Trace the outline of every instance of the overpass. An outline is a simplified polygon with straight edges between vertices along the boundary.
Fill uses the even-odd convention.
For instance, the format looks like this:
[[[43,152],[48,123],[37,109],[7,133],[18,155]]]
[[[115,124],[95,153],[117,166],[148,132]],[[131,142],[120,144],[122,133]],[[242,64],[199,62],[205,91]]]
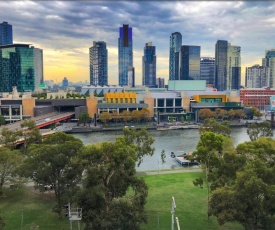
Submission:
[[[66,112],[62,113],[56,112],[52,112],[54,113],[50,113],[35,117],[31,118],[31,119],[35,121],[36,125],[36,127],[40,129],[41,128],[48,126],[52,124],[58,123],[58,122],[66,120],[74,117],[75,113],[73,112]],[[7,128],[12,131],[21,130],[20,123],[22,122],[20,121],[12,123],[0,127],[0,133],[1,133],[3,128]]]

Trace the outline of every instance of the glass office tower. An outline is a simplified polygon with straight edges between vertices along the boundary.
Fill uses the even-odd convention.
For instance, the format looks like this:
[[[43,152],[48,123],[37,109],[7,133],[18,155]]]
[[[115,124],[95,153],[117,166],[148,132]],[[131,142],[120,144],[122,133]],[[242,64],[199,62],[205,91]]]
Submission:
[[[183,45],[182,47],[181,45],[180,58],[180,80],[199,80],[200,78],[200,46],[195,46]]]
[[[43,65],[42,60],[44,59],[39,59],[35,60],[35,48],[27,44],[14,44],[12,45],[0,46],[0,92],[11,92],[13,86],[17,86],[18,92],[34,91],[36,87],[36,76],[43,78]]]
[[[13,40],[12,25],[11,25],[6,22],[2,22],[4,23],[0,23],[0,45],[6,45],[13,44]]]
[[[152,42],[148,42],[150,43],[146,43],[144,49],[144,55],[142,61],[143,72],[142,85],[149,87],[156,87],[156,50],[155,46],[152,45]]]
[[[89,51],[90,57],[90,85],[101,86],[108,85],[108,51],[106,47],[106,43],[102,41],[97,41],[99,42],[94,41],[93,43],[93,47],[90,47]]]
[[[215,87],[216,87],[218,91],[222,91],[226,90],[226,86],[227,68],[227,55],[228,41],[222,40],[218,40],[215,47]]]
[[[169,67],[169,80],[179,80],[180,78],[180,60],[179,62],[180,55],[180,51],[182,43],[182,37],[181,33],[177,32],[174,32],[170,37],[170,48]]]
[[[119,58],[118,57],[119,71],[119,85],[122,86],[127,86],[128,84],[128,68],[129,66],[133,66],[133,49],[132,32],[132,28],[127,25],[124,24],[123,27],[119,28],[118,48],[118,52]]]
[[[209,85],[214,85],[215,73],[215,58],[211,57],[202,57],[200,61],[200,80],[206,80],[206,84]]]

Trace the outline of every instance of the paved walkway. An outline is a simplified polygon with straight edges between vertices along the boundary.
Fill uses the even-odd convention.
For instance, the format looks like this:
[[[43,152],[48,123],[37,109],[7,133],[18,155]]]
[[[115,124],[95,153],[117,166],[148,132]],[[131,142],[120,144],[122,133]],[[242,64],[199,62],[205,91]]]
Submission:
[[[200,168],[196,168],[198,169],[182,169],[168,170],[152,171],[138,172],[138,174],[142,175],[143,173],[149,176],[150,175],[155,175],[172,174],[185,173],[189,173],[202,172],[202,169]]]

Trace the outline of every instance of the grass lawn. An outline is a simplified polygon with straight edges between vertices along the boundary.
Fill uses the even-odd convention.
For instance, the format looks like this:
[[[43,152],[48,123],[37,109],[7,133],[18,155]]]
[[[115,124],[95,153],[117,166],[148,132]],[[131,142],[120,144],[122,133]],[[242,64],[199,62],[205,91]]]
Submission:
[[[171,218],[172,196],[175,198],[176,206],[175,213],[175,217],[178,217],[181,229],[190,230],[202,230],[200,229],[216,230],[220,229],[227,230],[240,230],[244,228],[237,223],[227,224],[223,226],[219,226],[215,217],[210,217],[210,221],[207,221],[207,190],[196,187],[193,185],[192,181],[204,174],[201,173],[182,173],[178,174],[172,174],[148,176],[144,177],[145,181],[149,188],[149,192],[148,201],[146,205],[146,209],[148,216],[148,223],[143,225],[142,224],[142,229],[150,230],[153,229],[171,229]],[[176,224],[174,229],[177,230]]]
[[[242,230],[243,228],[236,223],[219,226],[215,218],[212,216],[208,222],[206,217],[207,207],[207,196],[206,189],[201,189],[194,186],[192,181],[196,178],[204,174],[194,172],[192,173],[168,174],[161,175],[143,176],[149,188],[149,192],[148,201],[146,205],[146,209],[148,216],[148,223],[141,226],[142,230],[166,229],[171,229],[171,197],[174,196],[176,202],[175,217],[179,218],[180,225],[181,229],[190,230]],[[43,194],[26,188],[20,188],[18,189],[4,189],[5,197],[0,198],[0,212],[3,216],[6,222],[5,230],[16,230],[14,229],[24,230],[37,229],[30,226],[35,225],[39,226],[39,230],[65,230],[69,229],[69,220],[64,218],[59,220],[57,215],[51,211],[54,204],[54,198],[52,193],[47,192]],[[73,222],[73,229],[77,229],[77,222]],[[23,214],[23,224],[22,221],[22,212]],[[175,224],[175,230],[177,229]]]
[[[58,215],[52,212],[52,208],[54,205],[54,195],[48,192],[43,194],[29,189],[23,188],[18,189],[5,189],[4,191],[5,197],[0,198],[0,214],[4,217],[6,224],[5,230],[13,230],[17,229],[24,230],[37,229],[39,228],[31,228],[38,225],[40,230],[65,230],[69,229],[69,220],[64,218],[61,220],[58,219]],[[77,229],[77,225],[76,221],[73,225],[75,227],[72,229]],[[22,220],[22,212],[23,214],[23,223]],[[22,228],[20,227],[22,222]]]

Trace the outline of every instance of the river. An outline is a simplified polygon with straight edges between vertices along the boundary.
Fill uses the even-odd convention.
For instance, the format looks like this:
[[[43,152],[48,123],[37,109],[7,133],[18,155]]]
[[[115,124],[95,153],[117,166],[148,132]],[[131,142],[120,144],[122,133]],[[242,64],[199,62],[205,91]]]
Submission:
[[[195,150],[199,139],[199,134],[198,129],[185,129],[181,130],[173,130],[161,131],[151,130],[149,131],[155,139],[153,146],[155,148],[155,152],[153,156],[145,156],[141,165],[137,167],[137,171],[155,170],[162,169],[180,168],[181,166],[176,162],[174,158],[171,158],[170,153],[175,152],[176,153],[180,151],[190,152]],[[82,140],[85,145],[97,143],[102,142],[110,142],[114,141],[117,137],[123,135],[122,131],[112,131],[108,132],[82,133],[74,134],[74,136]],[[249,141],[249,137],[246,132],[247,128],[245,127],[238,128],[232,128],[231,137],[236,147],[240,143],[247,141]],[[160,156],[163,149],[166,154],[166,162],[162,165]]]

